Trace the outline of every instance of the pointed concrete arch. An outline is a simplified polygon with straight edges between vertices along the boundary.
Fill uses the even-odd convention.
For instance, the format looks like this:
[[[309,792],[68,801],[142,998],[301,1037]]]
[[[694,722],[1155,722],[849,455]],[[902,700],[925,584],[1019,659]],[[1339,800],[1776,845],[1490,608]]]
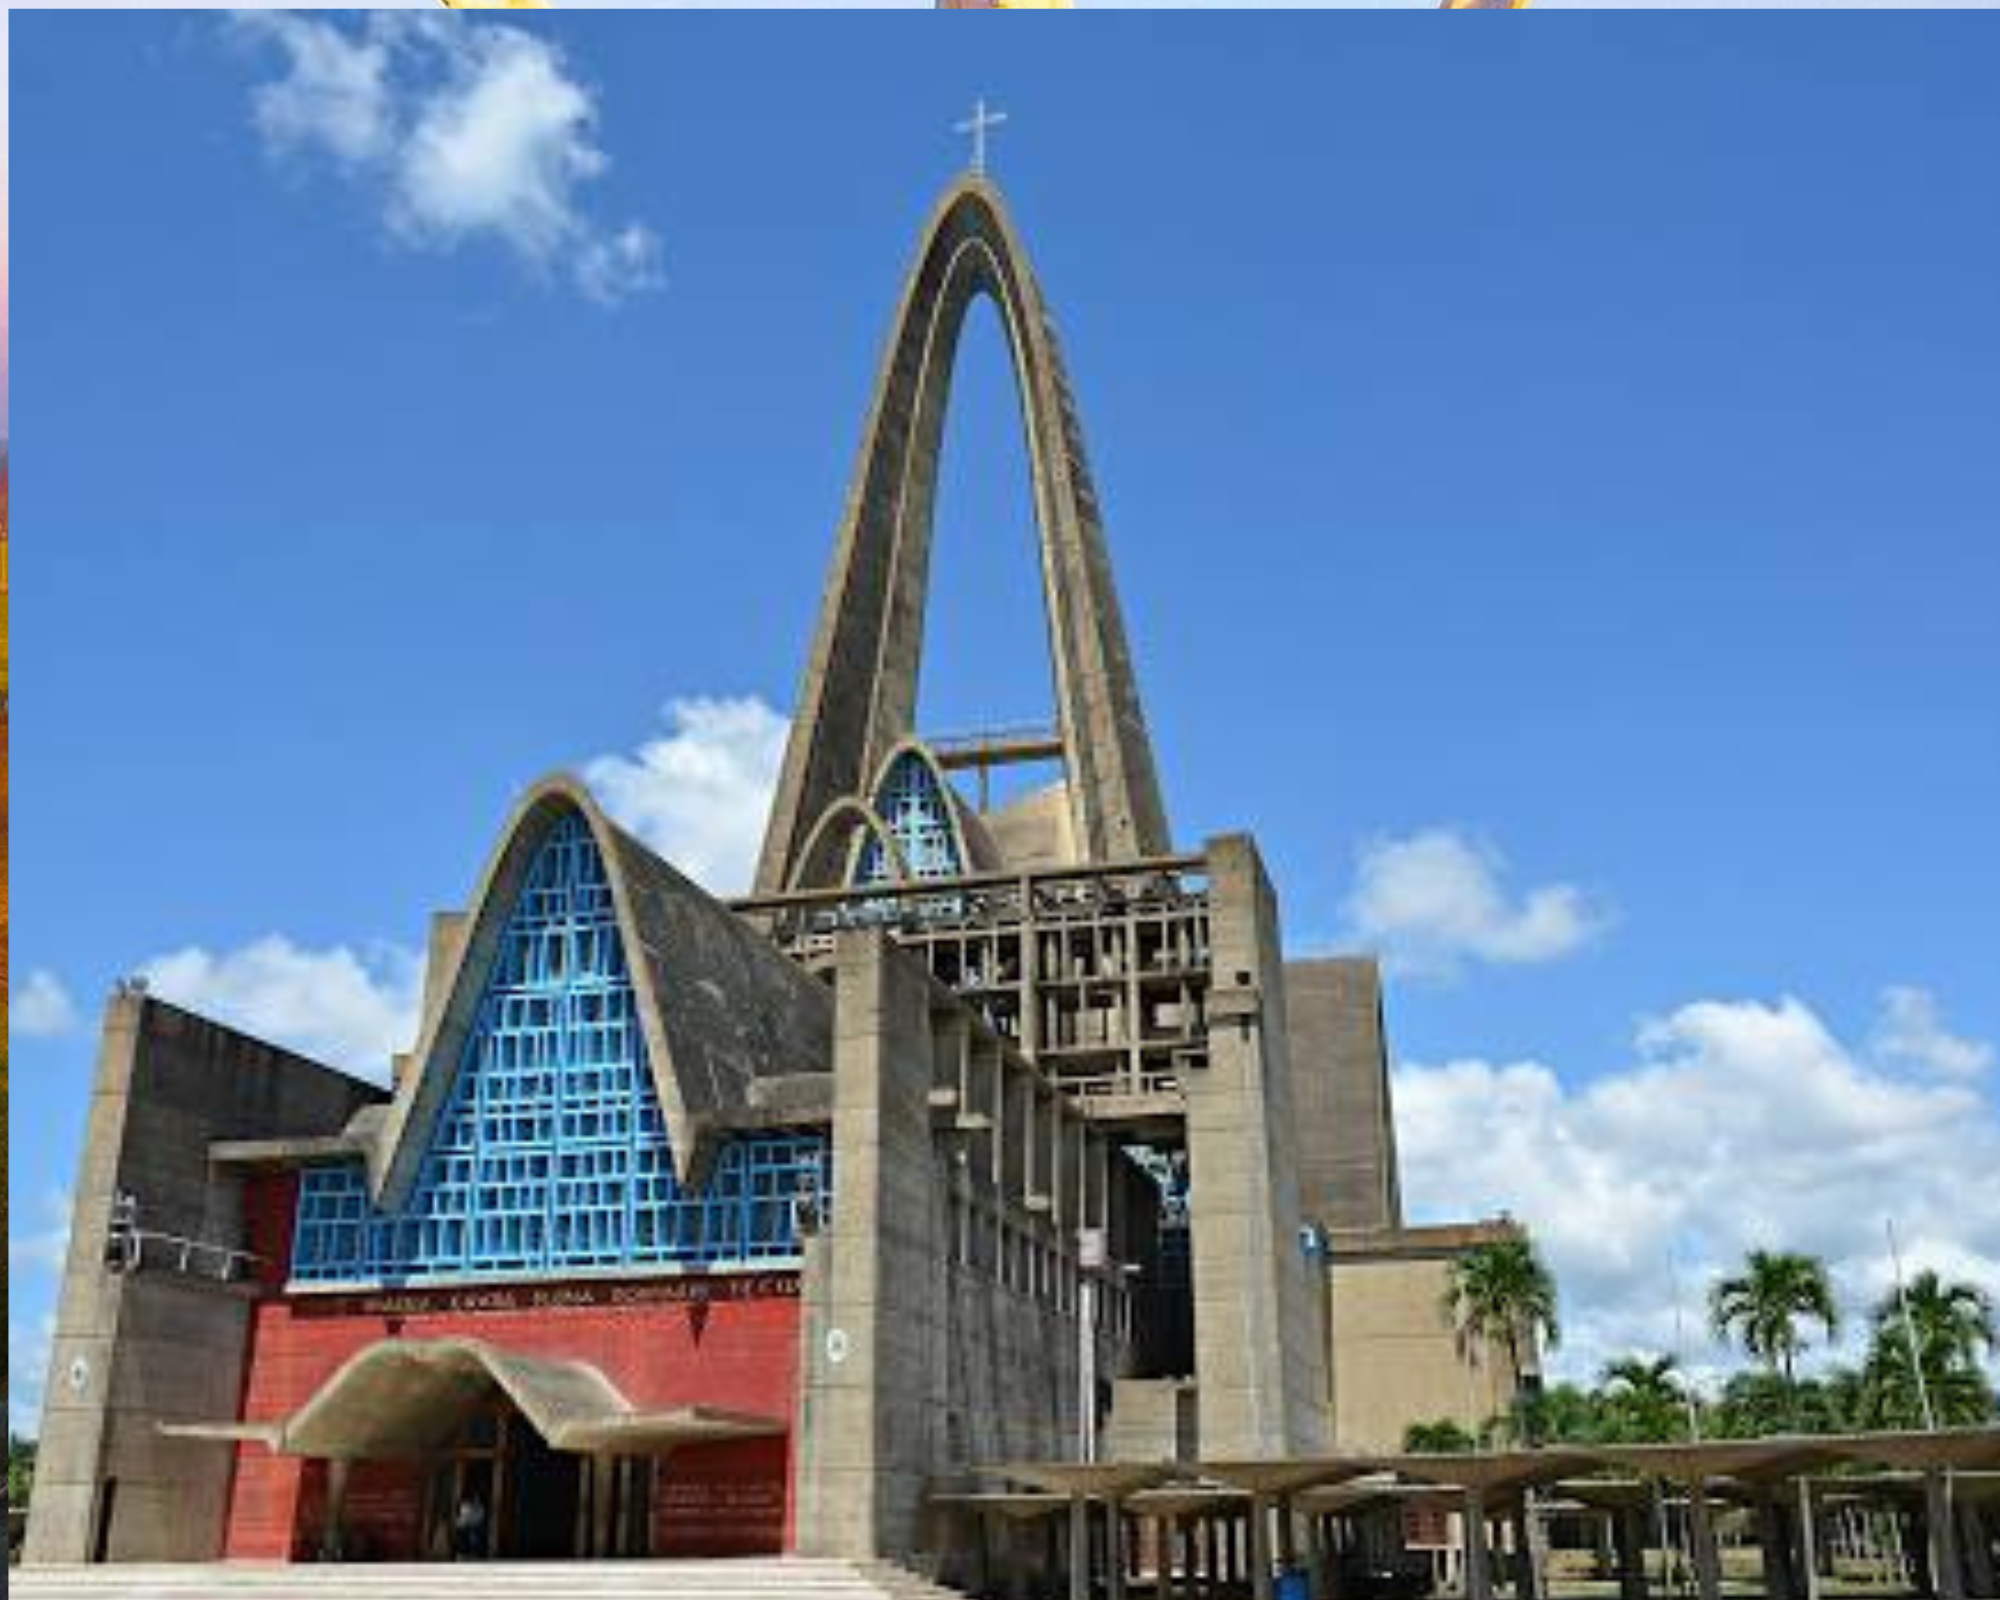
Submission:
[[[858,849],[870,837],[879,840],[888,856],[897,881],[907,877],[908,869],[900,845],[887,823],[872,806],[855,797],[843,797],[827,809],[807,837],[785,888],[792,890],[842,886],[848,882]]]
[[[1170,846],[1167,825],[1075,404],[1047,306],[997,188],[980,175],[965,175],[944,192],[925,229],[879,373],[761,858],[757,892],[777,893],[790,881],[809,832],[836,799],[860,794],[888,750],[913,731],[939,453],[958,341],[970,301],[986,294],[1000,313],[1016,378],[1027,441],[1074,839],[1084,864],[1161,854]]]
[[[882,796],[898,763],[906,758],[920,762],[927,771],[947,813],[961,870],[968,873],[999,869],[1001,861],[981,819],[950,780],[936,752],[924,740],[908,734],[891,745],[882,756],[867,784],[866,792],[875,815],[880,816],[893,837],[894,827],[882,813]],[[898,876],[905,879],[911,874],[898,853]]]
[[[512,909],[540,847],[561,820],[574,813],[583,817],[603,862],[635,995],[651,1076],[661,1104],[678,1178],[684,1186],[701,1187],[735,1113],[752,1103],[755,1080],[829,1071],[833,1005],[828,991],[721,904],[611,822],[580,779],[559,773],[533,785],[517,806],[486,869],[449,974],[426,988],[439,998],[424,1017],[418,1047],[368,1153],[371,1188],[378,1205],[399,1205],[408,1197],[436,1118],[446,1104]]]

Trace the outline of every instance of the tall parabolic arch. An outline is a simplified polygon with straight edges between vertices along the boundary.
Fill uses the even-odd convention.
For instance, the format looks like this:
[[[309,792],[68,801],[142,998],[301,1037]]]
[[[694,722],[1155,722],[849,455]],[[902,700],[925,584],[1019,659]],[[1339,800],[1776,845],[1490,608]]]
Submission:
[[[966,174],[945,191],[924,231],[879,371],[758,870],[757,891],[771,894],[787,886],[815,825],[830,806],[862,792],[888,751],[914,733],[940,447],[960,337],[968,307],[982,293],[996,305],[1010,352],[1028,447],[1072,836],[1078,864],[1109,863],[1160,854],[1170,848],[1167,823],[1076,407],[1047,305],[999,193],[982,175]]]

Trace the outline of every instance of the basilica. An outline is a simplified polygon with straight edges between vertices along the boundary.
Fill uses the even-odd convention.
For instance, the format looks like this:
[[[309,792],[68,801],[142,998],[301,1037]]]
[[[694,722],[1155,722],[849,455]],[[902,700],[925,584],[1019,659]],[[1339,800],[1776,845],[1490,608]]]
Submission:
[[[1510,1226],[1406,1227],[1402,1216],[1380,981],[1372,960],[1287,957],[1276,892],[1247,833],[1179,840],[1170,827],[1076,402],[1042,289],[999,188],[977,169],[951,182],[923,225],[875,382],[751,895],[717,899],[620,827],[577,779],[556,774],[517,797],[462,907],[435,915],[415,1045],[364,1081],[124,985],[108,1001],[54,1343],[28,1561],[819,1555],[932,1563],[951,1537],[937,1502],[1008,1461],[1228,1460],[1398,1448],[1407,1422],[1502,1410],[1518,1375],[1466,1364],[1437,1308],[1451,1255]],[[947,732],[916,725],[934,498],[951,371],[969,305],[992,301],[1013,363],[1031,467],[1055,704],[1047,726]]]

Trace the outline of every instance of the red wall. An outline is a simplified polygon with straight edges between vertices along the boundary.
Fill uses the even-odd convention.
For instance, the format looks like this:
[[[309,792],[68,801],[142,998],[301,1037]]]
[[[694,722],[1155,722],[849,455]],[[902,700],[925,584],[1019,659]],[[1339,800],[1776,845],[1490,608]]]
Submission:
[[[795,1277],[758,1275],[762,1293],[681,1303],[466,1309],[449,1294],[411,1291],[390,1296],[284,1296],[280,1290],[290,1252],[296,1180],[285,1175],[255,1178],[245,1189],[252,1248],[266,1261],[266,1296],[254,1308],[241,1416],[251,1421],[280,1419],[302,1404],[351,1356],[382,1338],[476,1337],[513,1352],[593,1363],[639,1408],[698,1403],[794,1421],[797,1405],[799,1316]],[[676,1555],[771,1553],[792,1544],[793,1436],[678,1450],[655,1477],[655,1550]],[[318,1537],[324,1491],[322,1468],[245,1444],[239,1448],[226,1548],[229,1558],[283,1559],[310,1552]],[[413,1555],[421,1487],[413,1470],[395,1463],[361,1463],[349,1484],[349,1528],[376,1556]]]

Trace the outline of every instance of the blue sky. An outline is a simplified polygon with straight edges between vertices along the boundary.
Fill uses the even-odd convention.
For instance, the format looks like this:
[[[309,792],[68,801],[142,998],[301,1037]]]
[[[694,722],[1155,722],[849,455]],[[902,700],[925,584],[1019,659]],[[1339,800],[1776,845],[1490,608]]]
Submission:
[[[1999,843],[2000,526],[2000,213],[1994,28],[1978,16],[1573,18],[1522,28],[1376,16],[1075,18],[1066,45],[883,17],[545,16],[416,24],[21,13],[11,38],[19,385],[14,718],[14,1127],[40,1134],[11,1152],[10,1347],[17,1404],[54,1282],[46,1262],[82,1126],[97,1002],[119,972],[360,1066],[404,1021],[426,914],[463,901],[516,791],[549,767],[584,766],[662,846],[726,888],[744,854],[806,645],[877,353],[919,221],[964,154],[950,127],[979,93],[1008,110],[994,156],[1067,340],[1177,836],[1250,828],[1270,859],[1294,946],[1387,951],[1410,1203],[1423,1216],[1513,1208],[1542,1230],[1571,1295],[1575,1367],[1669,1335],[1657,1283],[1670,1248],[1692,1278],[1766,1236],[1829,1253],[1856,1303],[1880,1289],[1881,1216],[1895,1209],[1914,1253],[2000,1288]],[[997,329],[975,315],[948,437],[926,709],[935,728],[1042,715],[1047,695],[1023,466]]]

